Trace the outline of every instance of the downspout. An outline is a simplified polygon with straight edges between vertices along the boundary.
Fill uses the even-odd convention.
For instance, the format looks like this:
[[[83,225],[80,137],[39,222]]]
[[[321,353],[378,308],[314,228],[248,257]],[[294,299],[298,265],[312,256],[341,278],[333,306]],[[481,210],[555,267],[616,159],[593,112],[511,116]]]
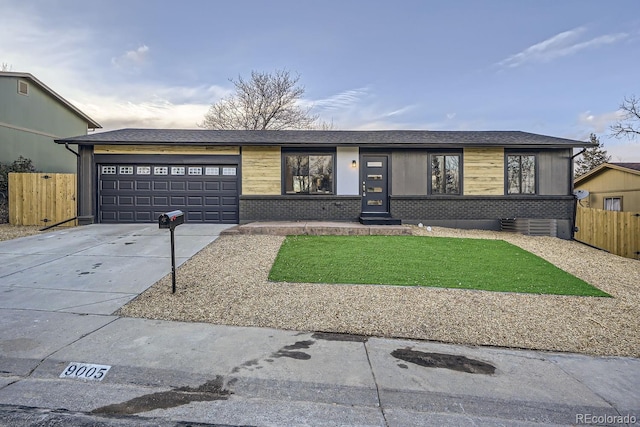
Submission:
[[[576,224],[577,210],[577,206],[578,202],[577,198],[574,193],[574,185],[573,187],[574,179],[574,158],[584,153],[587,149],[586,148],[570,157],[570,165],[569,186],[571,194],[574,196],[574,203],[572,215],[571,240],[575,240],[575,233],[577,230]]]
[[[66,219],[62,221],[56,223],[43,228],[39,231],[45,231],[49,229],[68,222],[76,220],[78,217],[78,210],[77,195],[76,197],[76,215],[72,218]],[[77,160],[77,164],[76,169],[77,171],[76,176],[78,176],[80,157],[79,153],[75,151],[69,147],[68,142],[65,142],[65,148],[76,156]],[[78,194],[78,189],[76,189],[77,194]]]

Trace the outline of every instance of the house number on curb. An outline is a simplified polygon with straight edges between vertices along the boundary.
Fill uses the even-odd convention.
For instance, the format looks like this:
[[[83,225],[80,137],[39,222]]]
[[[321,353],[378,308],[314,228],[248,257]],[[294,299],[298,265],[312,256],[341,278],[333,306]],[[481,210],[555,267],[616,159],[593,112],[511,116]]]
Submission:
[[[71,362],[60,375],[59,378],[73,378],[77,379],[101,381],[112,366],[107,365],[87,364],[85,363]]]

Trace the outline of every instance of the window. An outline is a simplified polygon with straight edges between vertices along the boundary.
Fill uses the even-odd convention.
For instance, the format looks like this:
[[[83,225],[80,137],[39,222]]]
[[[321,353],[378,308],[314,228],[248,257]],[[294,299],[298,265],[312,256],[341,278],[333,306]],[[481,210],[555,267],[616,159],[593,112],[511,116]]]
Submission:
[[[132,166],[120,166],[119,169],[119,173],[122,175],[132,175],[134,170],[134,167]]]
[[[507,155],[507,190],[508,194],[535,194],[536,190],[535,176],[536,174],[536,159],[535,155]]]
[[[112,175],[116,174],[116,166],[102,166],[101,171],[102,174],[107,175],[107,174]]]
[[[613,211],[621,211],[622,199],[621,197],[605,197],[604,200],[604,210]]]
[[[431,194],[460,194],[460,155],[456,154],[434,154],[430,156],[431,180]]]
[[[284,164],[285,169],[284,174],[284,190],[286,194],[333,194],[334,178],[333,172],[334,166],[333,154],[301,154],[286,154]]]

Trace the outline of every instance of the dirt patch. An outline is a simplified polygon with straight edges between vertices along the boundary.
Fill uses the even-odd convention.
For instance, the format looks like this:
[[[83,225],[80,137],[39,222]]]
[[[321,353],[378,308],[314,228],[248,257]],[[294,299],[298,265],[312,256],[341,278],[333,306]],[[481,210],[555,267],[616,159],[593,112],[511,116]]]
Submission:
[[[42,227],[40,226],[16,226],[8,224],[0,224],[0,241],[9,240],[17,238],[30,236],[32,235],[41,234],[49,232],[48,230],[43,232],[39,231]],[[52,229],[51,231],[56,231]]]
[[[432,368],[441,368],[448,369],[460,372],[475,374],[485,374],[490,375],[495,372],[495,367],[488,363],[468,358],[464,356],[438,353],[430,353],[418,351],[410,349],[397,349],[390,354],[395,358],[421,366]]]

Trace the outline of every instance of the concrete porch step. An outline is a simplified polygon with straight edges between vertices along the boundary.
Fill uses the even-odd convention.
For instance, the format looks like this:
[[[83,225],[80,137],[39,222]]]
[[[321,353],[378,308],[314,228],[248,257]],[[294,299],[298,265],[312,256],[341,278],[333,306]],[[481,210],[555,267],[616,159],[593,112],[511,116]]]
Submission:
[[[402,220],[386,216],[361,216],[359,219],[360,223],[366,225],[400,225]]]
[[[350,222],[326,222],[320,221],[294,222],[276,221],[274,222],[255,222],[236,226],[222,232],[221,235],[254,234],[283,235],[412,235],[412,230],[410,226],[397,224],[393,225],[365,224]]]

